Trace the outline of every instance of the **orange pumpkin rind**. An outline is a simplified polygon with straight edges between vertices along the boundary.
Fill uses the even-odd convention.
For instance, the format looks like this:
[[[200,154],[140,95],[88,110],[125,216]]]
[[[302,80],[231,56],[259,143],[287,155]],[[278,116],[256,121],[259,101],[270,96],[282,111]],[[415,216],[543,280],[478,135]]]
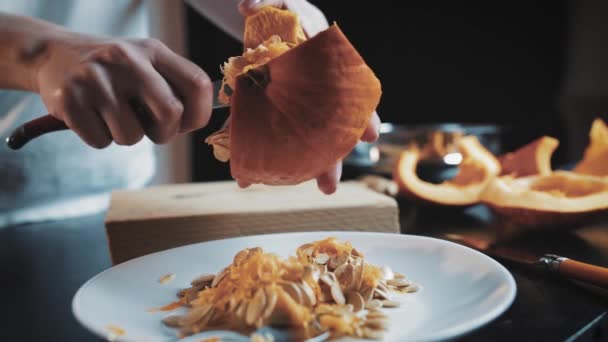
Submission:
[[[361,137],[380,99],[381,93],[380,82],[339,28],[335,24],[308,40],[300,34],[301,27],[294,13],[269,7],[246,19],[245,28],[245,53],[241,56],[231,58],[224,66],[224,86],[232,90],[231,95],[224,94],[220,100],[230,104],[231,110],[228,128],[209,137],[206,142],[213,145],[216,158],[223,160],[230,159],[231,176],[241,182],[274,185],[294,185],[314,178],[329,170],[353,149]]]
[[[598,118],[592,124],[589,135],[590,141],[588,146],[585,151],[582,159],[575,167],[573,171],[578,173],[599,176],[608,177],[608,127],[604,121]]]
[[[583,175],[567,171],[556,171],[548,175],[541,175],[518,178],[507,176],[496,178],[490,183],[481,195],[482,202],[492,209],[495,214],[513,223],[525,226],[540,228],[550,226],[558,226],[576,223],[581,223],[595,216],[606,214],[608,210],[608,180],[598,177]]]
[[[557,139],[546,136],[537,139],[513,152],[506,154],[499,158],[501,165],[501,175],[510,175],[514,177],[521,177],[540,174],[541,175],[547,175],[552,172],[551,163],[551,158],[559,143]]]
[[[421,180],[416,173],[416,168],[420,158],[420,151],[416,148],[409,148],[402,153],[397,164],[393,178],[398,183],[403,194],[409,197],[429,204],[451,206],[467,206],[477,204],[481,193],[489,182],[500,173],[500,164],[493,154],[486,149],[475,136],[466,136],[458,141],[458,148],[463,157],[458,174],[453,179],[439,184],[435,184]]]
[[[231,153],[231,174],[236,179],[251,183],[262,183],[270,185],[285,185],[296,184],[316,177],[328,170],[351,151],[361,137],[381,96],[381,83],[335,23],[326,30],[268,62],[237,77],[235,88],[231,101],[230,142]]]

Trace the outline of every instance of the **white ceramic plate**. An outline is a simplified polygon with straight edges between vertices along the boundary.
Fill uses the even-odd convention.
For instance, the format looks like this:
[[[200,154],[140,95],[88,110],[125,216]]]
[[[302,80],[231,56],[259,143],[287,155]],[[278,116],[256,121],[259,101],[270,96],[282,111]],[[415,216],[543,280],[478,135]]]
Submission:
[[[386,310],[390,317],[390,329],[385,336],[386,341],[419,340],[431,341],[450,339],[471,331],[491,321],[508,308],[515,297],[516,287],[513,277],[504,267],[492,259],[474,250],[451,242],[419,236],[371,233],[340,232],[317,232],[262,235],[207,242],[167,250],[135,259],[113,267],[91,279],[78,290],[73,301],[73,311],[78,321],[94,333],[105,338],[112,334],[108,326],[118,326],[126,332],[115,340],[122,341],[176,341],[175,332],[163,326],[161,319],[169,313],[150,313],[148,309],[164,305],[176,299],[177,290],[188,286],[190,281],[203,273],[214,273],[230,263],[235,253],[244,248],[258,246],[282,256],[292,255],[299,245],[331,236],[350,241],[358,250],[362,251],[370,262],[377,265],[388,265],[422,287],[418,293],[400,295],[397,299],[403,303],[400,308]],[[158,280],[164,274],[176,274],[175,280],[161,285]]]

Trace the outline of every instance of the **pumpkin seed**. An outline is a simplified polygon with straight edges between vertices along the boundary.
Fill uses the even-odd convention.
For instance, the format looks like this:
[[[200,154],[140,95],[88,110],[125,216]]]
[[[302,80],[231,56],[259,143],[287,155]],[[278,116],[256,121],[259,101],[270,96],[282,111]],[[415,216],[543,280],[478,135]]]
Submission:
[[[413,293],[419,291],[419,286],[417,285],[410,285],[406,287],[405,290],[406,293]]]
[[[367,287],[363,287],[358,291],[361,295],[363,298],[365,302],[369,301],[373,299],[374,289],[372,288]]]
[[[362,284],[363,280],[364,268],[364,262],[360,259],[355,267],[354,288],[354,290],[358,290],[361,289]]]
[[[400,305],[400,303],[392,300],[383,300],[382,303],[383,307],[392,308],[401,306]]]
[[[248,304],[247,301],[243,300],[244,301],[241,301],[239,305],[235,311],[235,315],[239,318],[243,320],[245,319],[246,311],[247,313],[247,308]]]
[[[172,315],[164,318],[162,321],[166,326],[173,327],[178,327],[180,326],[183,319],[183,316],[177,315]]]
[[[364,307],[364,302],[363,298],[360,293],[353,291],[351,291],[346,293],[346,302],[349,304],[353,305],[353,312],[357,312],[363,309]]]
[[[312,288],[305,282],[297,284],[300,288],[302,295],[303,299],[303,304],[310,307],[316,305],[316,297]]]
[[[373,299],[366,302],[364,307],[367,309],[371,310],[374,309],[378,309],[382,307],[382,303],[380,300],[376,299]]]
[[[365,338],[370,339],[381,340],[384,336],[384,335],[383,331],[379,330],[370,329],[370,328],[365,327],[363,328],[362,329],[362,336]]]
[[[272,287],[268,286],[265,288],[266,294],[266,301],[267,299],[266,307],[263,312],[262,314],[262,318],[264,319],[268,319],[272,314],[275,308],[278,298],[278,296],[276,292]]]
[[[391,299],[390,295],[386,292],[380,289],[381,288],[376,288],[375,293],[374,291],[375,296],[376,296],[382,299],[390,300]]]
[[[375,310],[369,310],[366,316],[365,315],[366,319],[384,319],[389,318],[383,312],[378,309],[373,309]]]
[[[330,258],[328,254],[324,253],[321,253],[316,256],[315,260],[317,264],[324,265],[328,262],[329,258]]]
[[[228,272],[228,268],[224,268],[222,271],[215,276],[211,284],[211,287],[216,287],[222,279],[226,276]]]
[[[189,314],[182,317],[181,326],[188,326],[193,324],[201,320],[211,312],[213,308],[213,306],[209,304],[203,304],[205,305],[195,307],[187,313]]]
[[[382,281],[379,281],[377,285],[377,289],[378,289],[384,292],[390,292],[390,289],[387,284]]]
[[[355,268],[351,264],[345,263],[335,269],[334,273],[341,287],[346,291],[350,290],[354,287],[355,277]]]
[[[365,321],[364,326],[367,327],[377,330],[386,330],[388,326],[388,324],[387,320],[375,318],[376,319],[369,319]]]
[[[215,275],[211,274],[204,274],[191,281],[190,285],[191,284],[192,286],[207,285],[211,285],[215,277]]]
[[[346,263],[348,259],[348,255],[346,254],[342,254],[331,258],[328,263],[329,268],[333,270],[342,265]]]
[[[299,287],[296,283],[290,282],[282,282],[279,284],[283,289],[296,303],[301,304],[303,303],[303,300],[301,291]]]
[[[403,287],[411,285],[411,282],[403,278],[394,278],[396,279],[391,279],[386,282],[389,285],[396,287]]]
[[[266,305],[266,297],[265,292],[263,288],[259,288],[256,292],[253,298],[248,305],[245,318],[245,322],[249,325],[254,325],[258,319],[262,314]]]

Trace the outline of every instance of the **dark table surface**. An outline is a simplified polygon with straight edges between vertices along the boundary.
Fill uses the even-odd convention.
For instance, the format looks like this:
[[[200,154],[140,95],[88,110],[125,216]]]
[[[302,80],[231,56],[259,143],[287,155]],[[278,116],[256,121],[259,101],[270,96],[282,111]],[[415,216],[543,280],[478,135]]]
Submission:
[[[45,223],[17,226],[0,229],[0,259],[2,310],[0,341],[99,341],[77,323],[71,311],[71,300],[77,289],[87,280],[111,265],[109,257],[102,214],[86,217]],[[608,297],[585,289],[573,283],[520,266],[501,261],[512,273],[518,285],[517,297],[510,309],[493,322],[460,339],[466,341],[608,341]],[[538,253],[552,252],[608,267],[608,222],[567,230],[524,233],[506,225],[494,222],[485,208],[477,207],[466,210],[447,210],[416,208],[407,203],[401,203],[401,225],[404,233],[438,236],[445,233],[471,233],[490,235],[499,232],[505,244]]]

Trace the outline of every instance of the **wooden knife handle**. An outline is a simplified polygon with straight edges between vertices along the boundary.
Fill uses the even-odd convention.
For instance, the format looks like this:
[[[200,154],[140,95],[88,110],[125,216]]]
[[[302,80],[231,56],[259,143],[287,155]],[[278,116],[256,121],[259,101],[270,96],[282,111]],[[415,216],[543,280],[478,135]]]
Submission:
[[[16,128],[6,140],[8,147],[14,150],[20,149],[23,146],[30,141],[46,133],[68,129],[67,125],[62,121],[48,114],[28,122]]]
[[[564,258],[559,264],[557,272],[566,277],[578,280],[604,288],[608,290],[608,268],[596,266],[570,259]]]

